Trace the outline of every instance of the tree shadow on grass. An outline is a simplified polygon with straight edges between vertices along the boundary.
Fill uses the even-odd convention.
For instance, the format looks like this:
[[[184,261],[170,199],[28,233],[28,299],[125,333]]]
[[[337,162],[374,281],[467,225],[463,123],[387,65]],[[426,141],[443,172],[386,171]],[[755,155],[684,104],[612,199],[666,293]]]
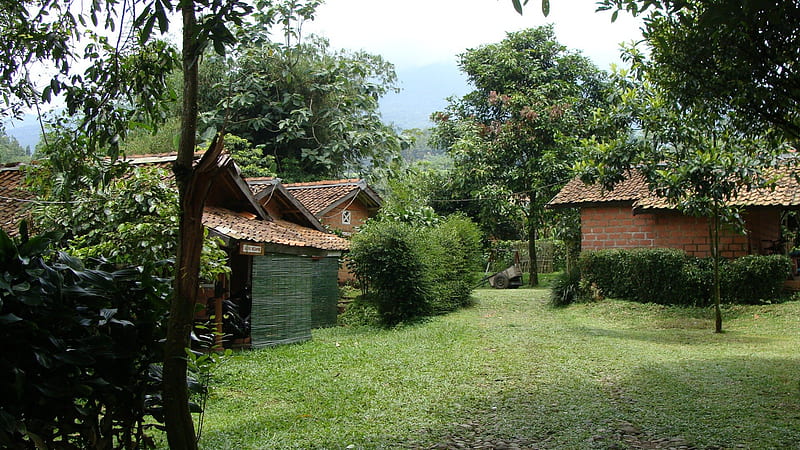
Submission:
[[[782,448],[796,448],[800,439],[800,397],[798,381],[800,362],[792,359],[757,358],[742,359],[696,360],[627,368],[618,375],[594,375],[579,379],[567,378],[530,386],[510,383],[508,387],[461,412],[462,418],[447,427],[429,430],[417,440],[407,440],[403,448],[493,448],[498,442],[528,448]]]
[[[634,368],[621,378],[605,380],[613,400],[631,423],[656,435],[670,435],[681,436],[701,447],[796,448],[800,440],[800,360],[785,358],[748,357],[681,361]]]
[[[726,331],[721,334],[715,334],[713,328],[705,329],[656,329],[652,330],[630,329],[614,329],[591,327],[578,327],[571,329],[574,334],[583,335],[591,337],[605,337],[623,340],[633,340],[649,342],[658,344],[677,345],[710,346],[716,346],[721,343],[732,342],[739,344],[765,345],[776,341],[777,338],[750,335],[735,331]]]

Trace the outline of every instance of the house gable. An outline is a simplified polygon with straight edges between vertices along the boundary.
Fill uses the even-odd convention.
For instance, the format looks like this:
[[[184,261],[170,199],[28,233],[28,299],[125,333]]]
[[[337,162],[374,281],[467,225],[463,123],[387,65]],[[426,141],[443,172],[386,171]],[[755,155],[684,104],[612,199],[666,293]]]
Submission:
[[[315,182],[287,184],[286,188],[319,219],[320,223],[347,233],[353,232],[370,217],[374,216],[382,203],[382,199],[375,191],[368,187],[365,181],[360,179],[347,179],[343,180],[328,180]]]
[[[250,189],[261,206],[273,217],[277,219],[284,219],[299,225],[306,226],[321,231],[325,231],[324,227],[316,217],[297,199],[288,191],[279,178],[267,177],[261,178],[248,178],[246,181]]]

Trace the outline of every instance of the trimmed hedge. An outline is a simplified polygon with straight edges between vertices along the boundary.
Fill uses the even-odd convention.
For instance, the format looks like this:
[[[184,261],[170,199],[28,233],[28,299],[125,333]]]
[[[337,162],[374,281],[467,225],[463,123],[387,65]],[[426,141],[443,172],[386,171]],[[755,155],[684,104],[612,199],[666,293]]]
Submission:
[[[713,259],[692,257],[677,249],[613,249],[583,252],[578,262],[582,277],[587,283],[595,285],[605,296],[641,302],[650,302],[662,304],[703,306],[711,304],[713,284]],[[790,259],[781,255],[756,256],[752,255],[732,260],[721,260],[720,275],[721,296],[723,301],[739,303],[757,303],[779,297],[791,268]]]

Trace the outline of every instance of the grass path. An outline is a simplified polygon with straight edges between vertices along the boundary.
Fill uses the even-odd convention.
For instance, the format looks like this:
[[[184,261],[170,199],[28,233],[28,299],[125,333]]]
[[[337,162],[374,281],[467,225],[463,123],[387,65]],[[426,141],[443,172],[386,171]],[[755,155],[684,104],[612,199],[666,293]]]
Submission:
[[[800,448],[800,302],[754,307],[733,307],[725,310],[725,334],[714,334],[709,311],[609,301],[554,310],[546,305],[547,290],[518,289],[505,291],[477,290],[477,306],[421,324],[390,330],[341,327],[316,331],[309,343],[239,353],[218,370],[209,404],[201,447],[210,449],[277,448],[429,448],[441,442],[469,443],[476,431],[491,438],[537,448],[599,448],[658,445],[670,442],[705,448]]]

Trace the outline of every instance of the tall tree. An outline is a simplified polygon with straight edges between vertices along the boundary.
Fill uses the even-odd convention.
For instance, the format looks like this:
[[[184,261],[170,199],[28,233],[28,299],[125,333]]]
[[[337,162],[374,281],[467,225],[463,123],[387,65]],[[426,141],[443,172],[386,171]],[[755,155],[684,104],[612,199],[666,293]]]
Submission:
[[[800,71],[796,62],[800,59],[800,3],[794,0],[604,0],[599,2],[601,10],[613,10],[615,19],[619,11],[628,11],[635,15],[646,15],[643,32],[653,63],[665,69],[653,74],[653,82],[658,84],[684,103],[697,103],[713,104],[736,111],[742,119],[749,123],[759,121],[781,131],[791,139],[800,139]]]
[[[551,25],[508,34],[502,42],[473,49],[461,55],[460,66],[476,89],[460,99],[452,99],[446,111],[435,114],[438,141],[446,146],[454,160],[455,172],[474,197],[490,198],[511,208],[525,206],[526,232],[531,260],[531,285],[538,284],[535,244],[536,234],[544,204],[569,177],[569,169],[575,158],[574,148],[578,139],[593,134],[589,120],[594,109],[604,103],[605,75],[586,58],[558,43]]]
[[[578,171],[585,182],[599,182],[608,190],[636,169],[644,175],[651,191],[673,207],[688,215],[707,218],[709,225],[709,242],[714,263],[713,300],[715,307],[715,332],[722,332],[719,283],[720,243],[720,229],[724,223],[734,227],[742,226],[740,210],[732,202],[739,194],[749,190],[768,186],[774,181],[771,169],[780,163],[781,141],[755,127],[742,128],[732,112],[722,114],[712,105],[686,105],[650,80],[660,68],[651,64],[638,52],[630,49],[631,72],[622,71],[612,74],[615,88],[614,101],[607,108],[597,111],[595,117],[603,123],[597,126],[620,129],[620,125],[627,124],[617,136],[601,139],[593,138],[585,140],[583,160],[577,164]]]
[[[188,407],[185,350],[188,346],[196,292],[202,241],[202,209],[210,178],[209,171],[219,154],[219,145],[197,166],[193,165],[197,124],[197,71],[201,55],[209,44],[220,53],[235,39],[227,26],[238,23],[253,7],[241,1],[183,0],[95,1],[78,8],[69,0],[16,1],[3,0],[0,10],[0,74],[4,75],[0,88],[6,104],[3,114],[19,114],[24,108],[50,101],[57,95],[64,95],[67,112],[81,123],[75,128],[76,140],[85,157],[117,156],[122,139],[132,122],[158,124],[165,115],[164,93],[169,92],[165,77],[175,67],[176,53],[156,36],[168,31],[171,11],[178,9],[182,15],[182,33],[183,102],[179,151],[174,170],[179,189],[180,219],[175,291],[171,306],[165,350],[164,379],[165,416],[170,447],[175,449],[196,448],[193,426]],[[87,61],[88,67],[82,70],[74,62]],[[267,7],[268,2],[258,1],[256,6]],[[41,80],[42,67],[47,75]]]
[[[312,5],[302,5],[290,0],[276,5],[274,11],[258,16],[255,23],[241,28],[238,33],[240,44],[228,58],[219,57],[209,63],[201,74],[206,83],[200,105],[203,124],[214,129],[225,129],[263,148],[266,156],[274,157],[281,178],[299,181],[337,177],[370,165],[383,165],[400,151],[402,140],[393,129],[382,123],[377,100],[394,89],[396,77],[393,66],[378,56],[362,52],[336,51],[331,49],[328,40],[314,36],[300,40],[300,28],[304,19],[313,13]],[[278,25],[283,27],[284,42],[272,42],[272,30]]]

